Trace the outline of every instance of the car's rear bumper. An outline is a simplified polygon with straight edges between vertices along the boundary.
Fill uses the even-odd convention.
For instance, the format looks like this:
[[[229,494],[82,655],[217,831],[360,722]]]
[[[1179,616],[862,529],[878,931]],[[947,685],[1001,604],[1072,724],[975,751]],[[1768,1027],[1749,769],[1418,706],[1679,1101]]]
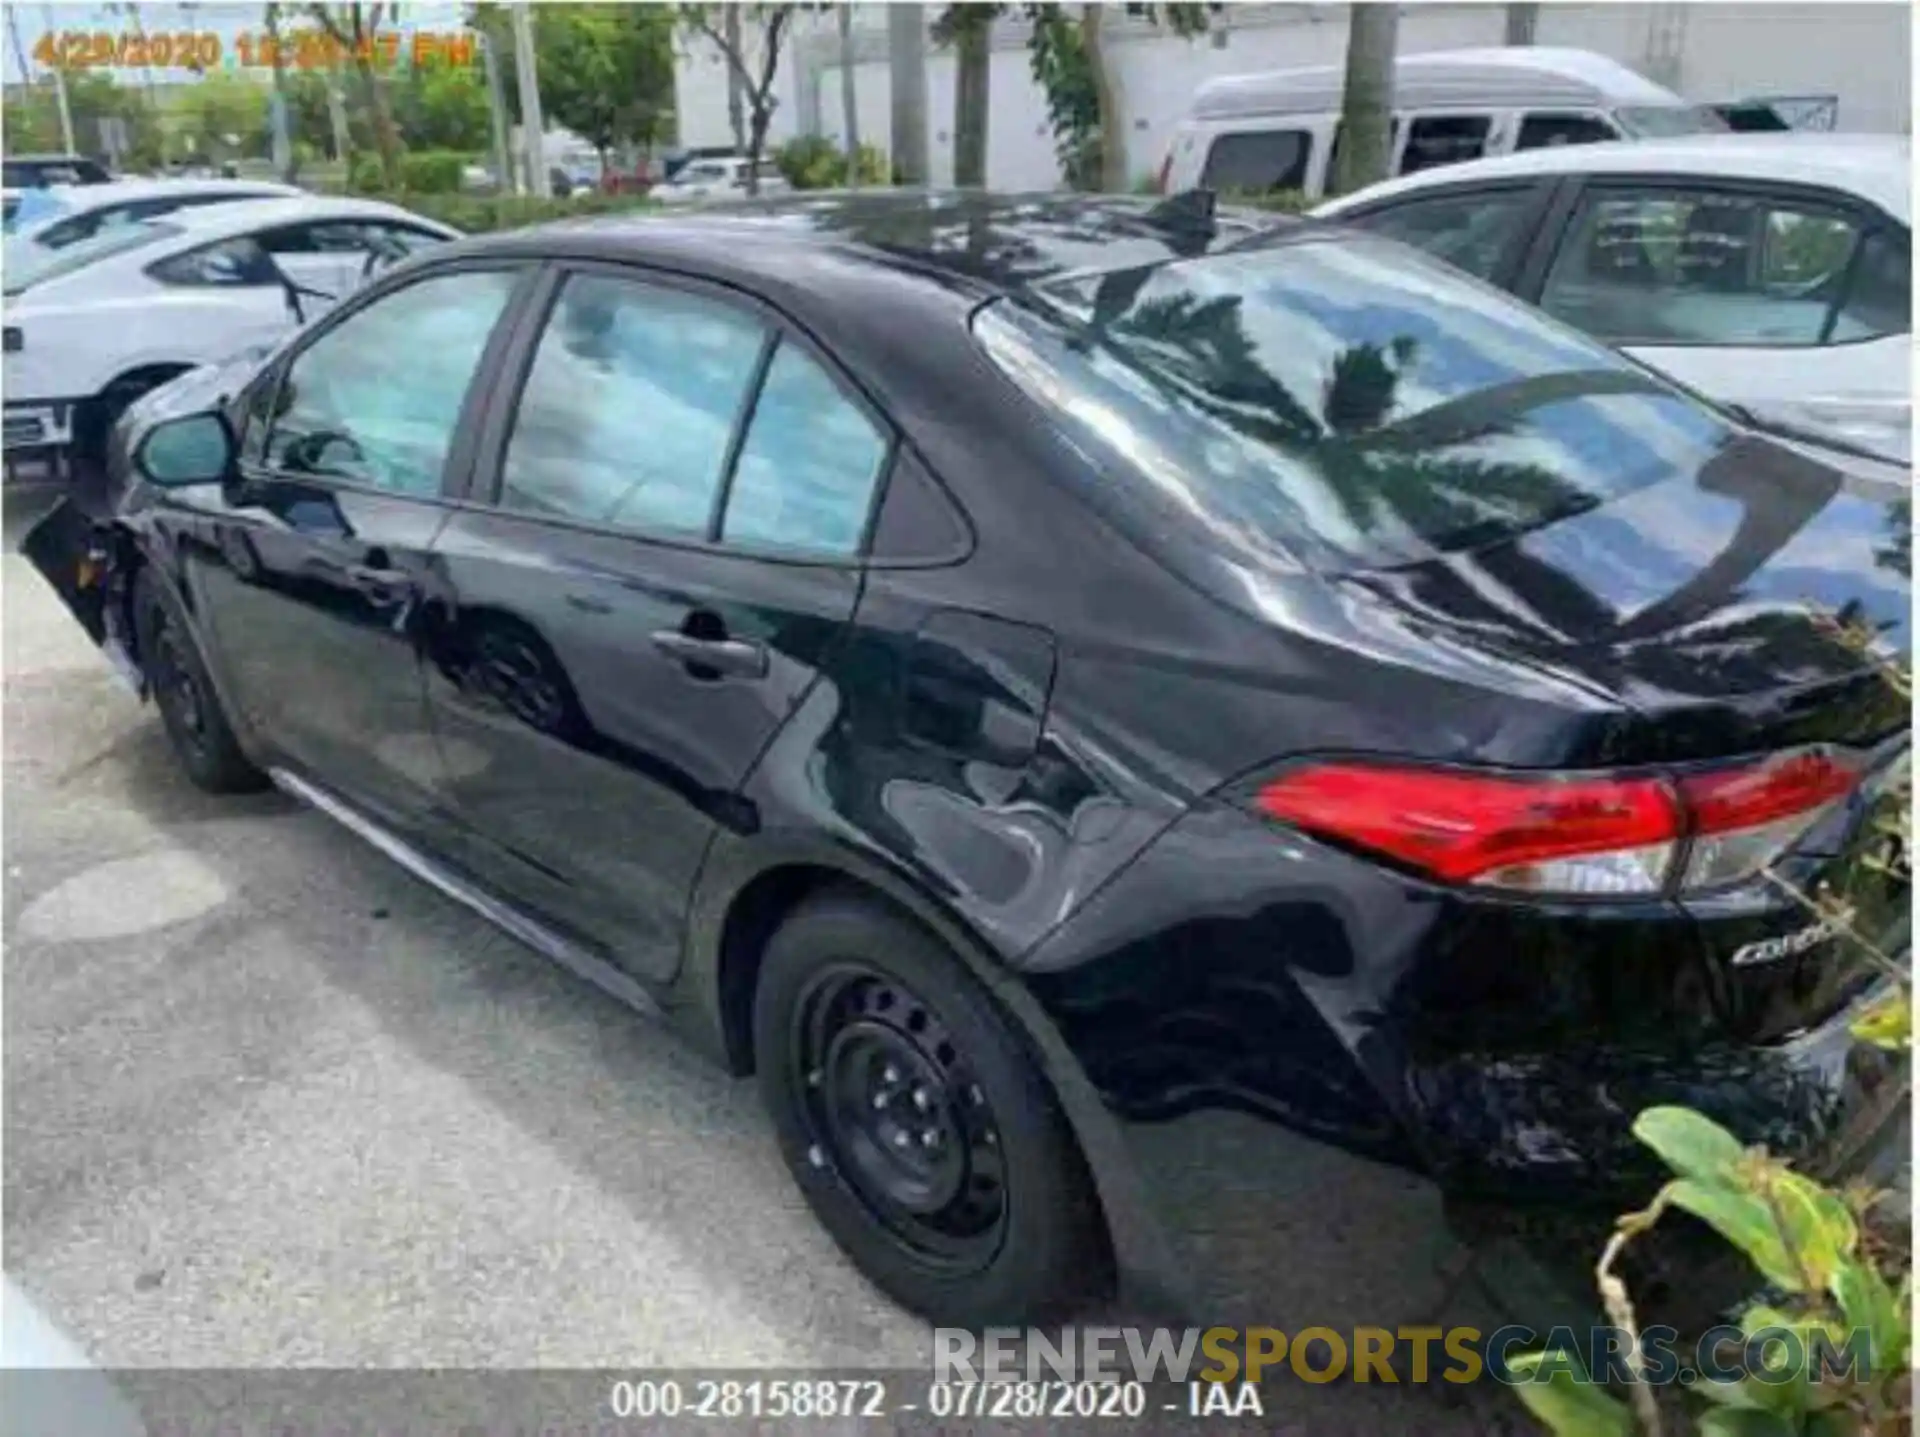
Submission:
[[[1188,816],[1025,960],[1026,978],[1075,1065],[1081,1124],[1127,1282],[1149,1303],[1200,1325],[1393,1326],[1417,1321],[1586,1323],[1596,1315],[1591,1268],[1617,1215],[1647,1202],[1665,1173],[1629,1130],[1638,1111],[1659,1103],[1686,1103],[1823,1176],[1901,1166],[1909,1145],[1900,1114],[1907,1058],[1860,1046],[1847,1031],[1858,1002],[1791,1040],[1770,1044],[1713,1041],[1699,1028],[1559,1027],[1556,1013],[1582,967],[1628,986],[1637,941],[1642,976],[1683,968],[1697,922],[1677,907],[1544,916],[1488,905],[1467,913],[1360,860],[1276,835],[1231,812],[1201,809]],[[1713,1319],[1748,1292],[1750,1273],[1674,1221],[1647,1247],[1690,1322]],[[1437,967],[1457,1005],[1448,1012],[1433,980]]]

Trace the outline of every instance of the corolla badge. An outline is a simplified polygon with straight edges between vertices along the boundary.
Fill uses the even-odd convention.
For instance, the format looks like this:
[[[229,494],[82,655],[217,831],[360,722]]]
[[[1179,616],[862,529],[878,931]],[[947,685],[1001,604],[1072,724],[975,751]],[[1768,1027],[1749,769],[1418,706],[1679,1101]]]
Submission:
[[[1749,966],[1776,961],[1805,952],[1843,931],[1844,919],[1824,919],[1792,933],[1743,945],[1734,952],[1729,961],[1735,967]]]

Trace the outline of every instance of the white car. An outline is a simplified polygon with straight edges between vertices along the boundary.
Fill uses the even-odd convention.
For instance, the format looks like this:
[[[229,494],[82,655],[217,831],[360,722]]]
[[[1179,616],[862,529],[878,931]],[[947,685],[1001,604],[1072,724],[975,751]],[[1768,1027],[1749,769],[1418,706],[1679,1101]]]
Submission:
[[[181,209],[248,199],[297,197],[305,193],[296,187],[273,181],[162,178],[126,180],[40,191],[35,206],[22,206],[16,218],[10,214],[5,234],[38,246],[57,249],[91,237],[107,226],[161,216]]]
[[[1762,420],[1806,428],[1905,463],[1911,456],[1910,142],[1904,137],[1796,132],[1566,146],[1453,165],[1387,181],[1321,206],[1313,212],[1412,244],[1506,289],[1718,401],[1740,405]]]
[[[371,200],[312,197],[254,200],[180,210],[159,219],[118,224],[58,250],[30,247],[9,236],[4,263],[4,439],[8,454],[69,449],[84,460],[98,458],[115,419],[139,395],[192,368],[274,339],[322,312],[371,273],[423,247],[458,237],[458,231],[395,206]]]
[[[746,198],[748,194],[749,161],[740,157],[694,159],[680,169],[673,178],[654,187],[648,196],[655,201],[667,205]],[[787,192],[790,187],[785,179],[774,171],[770,163],[762,160],[759,171],[759,194],[768,195]]]

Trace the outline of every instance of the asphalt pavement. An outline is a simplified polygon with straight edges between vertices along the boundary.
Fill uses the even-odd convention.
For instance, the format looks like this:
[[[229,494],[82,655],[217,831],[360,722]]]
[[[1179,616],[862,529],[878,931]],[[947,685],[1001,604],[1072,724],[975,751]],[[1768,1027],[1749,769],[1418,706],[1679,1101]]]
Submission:
[[[0,591],[4,604],[4,1260],[7,1272],[99,1365],[114,1366],[928,1368],[931,1331],[866,1285],[811,1218],[783,1170],[751,1084],[727,1078],[653,1026],[434,892],[325,818],[279,795],[217,799],[193,789],[175,766],[156,717],[128,694],[16,548],[47,495],[8,487]],[[1302,1388],[1298,1418],[1317,1430],[1487,1431],[1487,1419],[1433,1398],[1346,1386]]]

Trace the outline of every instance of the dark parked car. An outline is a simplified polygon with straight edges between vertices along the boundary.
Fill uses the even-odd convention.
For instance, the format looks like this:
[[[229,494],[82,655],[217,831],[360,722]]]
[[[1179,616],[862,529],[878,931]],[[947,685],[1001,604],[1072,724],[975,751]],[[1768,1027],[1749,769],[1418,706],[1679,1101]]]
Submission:
[[[0,162],[0,181],[9,189],[43,188],[58,185],[82,185],[108,182],[113,178],[110,172],[96,160],[72,154],[13,155]]]
[[[1560,1213],[1603,1227],[1656,1180],[1626,1126],[1642,1105],[1681,1100],[1812,1164],[1883,1162],[1904,1142],[1896,1057],[1851,1053],[1845,1024],[1883,979],[1764,874],[1846,897],[1857,928],[1904,954],[1909,898],[1872,820],[1907,762],[1908,705],[1835,620],[1862,625],[1885,656],[1908,649],[1908,491],[1851,478],[1755,434],[1616,354],[1408,247],[1341,229],[1172,201],[886,193],[517,230],[435,249],[386,274],[270,355],[157,391],[119,427],[108,498],[56,510],[26,541],[33,560],[158,709],[186,772],[215,792],[280,783],[544,952],[671,1023],[735,1072],[756,1074],[788,1165],[813,1209],[864,1272],[902,1303],[947,1323],[1020,1322],[1121,1287],[1123,1299],[1216,1319],[1308,1315],[1374,1257],[1407,1266],[1411,1225],[1444,1219],[1473,1248],[1506,1252]],[[1594,1249],[1553,1237],[1523,1269],[1584,1297]]]

